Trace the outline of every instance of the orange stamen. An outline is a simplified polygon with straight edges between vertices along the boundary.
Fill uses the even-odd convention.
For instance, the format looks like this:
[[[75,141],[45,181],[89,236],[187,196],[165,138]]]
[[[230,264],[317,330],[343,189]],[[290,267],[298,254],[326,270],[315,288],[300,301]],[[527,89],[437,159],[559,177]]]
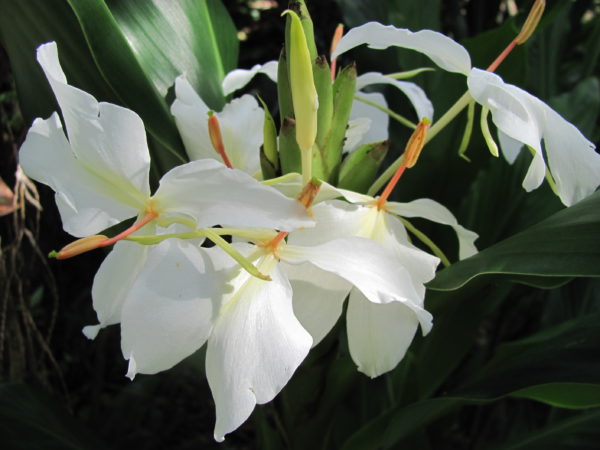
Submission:
[[[74,241],[62,248],[59,252],[53,251],[48,255],[51,258],[55,258],[60,260],[70,258],[97,248],[104,242],[109,239],[107,236],[101,235],[93,235]]]
[[[332,40],[330,49],[331,67],[331,76],[332,82],[335,81],[337,65],[337,58],[331,58],[338,44],[342,37],[343,33],[343,24],[338,24],[335,30]]]
[[[424,118],[419,123],[409,139],[404,150],[404,159],[401,165],[396,171],[381,195],[376,202],[377,209],[382,209],[394,188],[407,168],[412,168],[416,163],[426,142],[426,137],[430,124],[429,119]]]
[[[219,123],[218,118],[214,115],[212,111],[208,111],[208,127],[210,139],[213,147],[216,151],[221,157],[225,165],[229,168],[233,168],[233,167],[226,153],[225,148],[223,141]]]
[[[545,0],[536,0],[533,5],[524,24],[523,25],[519,33],[486,70],[492,72],[494,72],[516,46],[522,44],[528,40],[539,24],[545,8]]]

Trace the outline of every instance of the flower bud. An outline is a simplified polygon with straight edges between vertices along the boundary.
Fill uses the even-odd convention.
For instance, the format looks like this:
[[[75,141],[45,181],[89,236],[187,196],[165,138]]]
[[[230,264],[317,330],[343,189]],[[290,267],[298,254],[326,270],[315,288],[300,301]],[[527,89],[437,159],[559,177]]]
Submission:
[[[294,113],[296,124],[296,140],[302,152],[310,152],[315,141],[317,132],[317,121],[318,99],[313,76],[311,59],[304,31],[298,15],[289,9],[282,14],[290,16],[290,52],[288,56],[289,66],[289,73]]]
[[[533,33],[537,27],[544,11],[545,7],[545,0],[536,0],[532,7],[528,16],[519,33],[515,39],[517,44],[522,44],[528,40]]]

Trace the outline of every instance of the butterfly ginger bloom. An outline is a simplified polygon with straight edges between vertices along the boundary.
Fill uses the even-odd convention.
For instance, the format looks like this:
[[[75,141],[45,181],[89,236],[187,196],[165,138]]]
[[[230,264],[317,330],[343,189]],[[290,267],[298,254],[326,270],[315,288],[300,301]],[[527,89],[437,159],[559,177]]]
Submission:
[[[216,160],[205,159],[194,161],[174,168],[163,176],[156,192],[151,196],[149,184],[150,157],[143,123],[135,112],[119,106],[98,101],[91,95],[68,84],[59,62],[56,43],[52,42],[38,47],[37,58],[44,71],[61,109],[68,137],[56,112],[49,118],[35,120],[20,151],[20,164],[28,176],[51,187],[56,192],[56,200],[65,231],[77,237],[90,236],[132,217],[138,217],[137,223],[118,239],[144,226],[146,231],[161,225],[164,220],[182,219],[196,228],[221,224],[289,230],[312,224],[312,220],[298,201],[287,198],[272,188],[263,186],[243,171],[227,168]],[[122,241],[99,269],[93,289],[94,302],[101,326],[118,322],[125,288],[130,285],[146,252],[145,247]],[[115,243],[117,239],[106,240],[97,238],[83,243],[97,242],[99,246]]]

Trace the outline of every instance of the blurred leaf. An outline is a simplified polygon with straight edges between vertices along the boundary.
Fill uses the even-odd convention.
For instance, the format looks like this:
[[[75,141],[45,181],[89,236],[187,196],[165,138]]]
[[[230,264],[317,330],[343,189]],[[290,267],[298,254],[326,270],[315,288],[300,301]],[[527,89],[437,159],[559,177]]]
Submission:
[[[460,288],[475,278],[481,276],[489,276],[500,277],[536,285],[537,277],[572,277],[583,276],[593,277],[600,276],[600,191],[577,204],[563,210],[520,233],[498,243],[465,260],[456,263],[438,273],[435,279],[427,287],[437,290],[451,290]]]
[[[598,442],[600,442],[600,410],[593,410],[563,420],[554,422],[543,428],[525,435],[521,435],[516,439],[510,443],[494,447],[494,450],[516,450],[520,449],[527,450],[593,450],[598,448]]]
[[[0,446],[7,450],[27,450],[31,449],[50,450],[74,449],[99,450],[108,448],[81,423],[69,415],[65,408],[52,398],[42,392],[21,383],[0,384]]]
[[[579,82],[572,91],[564,93],[550,100],[550,105],[558,112],[574,124],[586,136],[591,137],[595,127],[600,111],[600,83],[597,78],[591,77]]]
[[[504,345],[491,362],[460,388],[447,396],[423,400],[409,405],[400,405],[389,409],[354,433],[344,445],[343,450],[351,450],[379,448],[390,448],[402,439],[421,429],[461,405],[487,403],[514,394],[518,397],[525,397],[549,404],[569,408],[587,408],[600,406],[600,363],[595,356],[600,338],[599,313],[568,322],[541,332],[531,337]]]

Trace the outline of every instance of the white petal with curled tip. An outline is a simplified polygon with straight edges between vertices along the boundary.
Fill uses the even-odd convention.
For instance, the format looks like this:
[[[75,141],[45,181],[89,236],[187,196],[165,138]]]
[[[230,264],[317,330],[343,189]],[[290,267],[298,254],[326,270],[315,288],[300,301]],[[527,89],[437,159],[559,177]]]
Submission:
[[[277,251],[282,261],[292,264],[300,264],[309,262],[323,270],[334,273],[354,285],[371,301],[375,303],[386,303],[398,301],[414,306],[421,303],[420,297],[414,289],[410,275],[407,270],[399,266],[393,254],[383,247],[371,240],[359,237],[350,237],[330,241],[320,245],[303,247],[292,245],[282,245]]]
[[[218,119],[226,153],[234,168],[244,171],[252,175],[260,170],[260,162],[259,158],[260,148],[263,142],[263,133],[264,113],[254,98],[249,95],[245,95],[228,103],[220,113],[215,113]],[[176,98],[171,107],[171,111],[174,116],[188,155],[193,160],[207,158],[221,161],[221,157],[212,146],[208,129],[208,115],[209,109],[185,78],[181,76],[175,80],[175,90]]]
[[[250,69],[236,69],[228,73],[225,77],[222,83],[222,87],[225,95],[228,95],[245,86],[258,74],[261,73],[267,75],[273,82],[277,82],[278,61],[270,61],[264,64],[256,64]]]
[[[381,110],[358,100],[354,100],[351,111],[349,127],[346,133],[346,140],[344,144],[344,151],[351,151],[364,144],[382,141],[388,139],[389,116]],[[366,93],[360,92],[356,94],[387,109],[387,104],[384,96],[380,93]],[[351,129],[359,120],[363,120],[362,127],[358,129]],[[368,120],[368,126],[365,126],[364,120]]]
[[[64,133],[58,114],[54,113],[48,120],[35,119],[20,150],[19,157],[20,165],[28,176],[51,187],[56,193],[56,199],[65,231],[75,236],[80,237],[92,235],[135,215],[139,212],[139,207],[145,205],[142,201],[137,208],[124,203],[117,189],[106,180],[99,178],[78,160],[73,153]]]
[[[456,42],[440,33],[429,30],[423,30],[415,32],[391,26],[385,26],[377,22],[369,22],[363,25],[351,29],[339,42],[331,58],[336,58],[340,55],[357,46],[365,44],[374,49],[385,49],[391,46],[407,48],[423,53],[444,70],[468,75],[471,68],[470,57],[466,49]]]
[[[115,186],[121,191],[121,197],[125,198],[129,197],[129,204],[136,204],[143,200],[150,194],[149,181],[150,159],[143,122],[136,113],[128,109],[110,103],[98,103],[93,96],[68,84],[59,62],[56,43],[52,42],[39,47],[37,53],[38,61],[42,67],[56,97],[66,123],[66,129],[72,149],[81,164],[98,177]]]
[[[300,227],[313,226],[314,222],[298,200],[288,198],[271,187],[262,185],[249,175],[236,169],[230,169],[215,160],[201,159],[174,168],[162,177],[159,187],[154,197],[157,209],[166,213],[185,214],[197,221],[199,227],[211,226],[216,224],[263,228],[273,228],[287,231]]]
[[[266,256],[258,265],[259,270],[270,274],[272,281],[265,281],[249,277],[244,273],[239,274],[245,281],[240,285],[235,279],[233,284],[239,286],[223,306],[208,342],[206,357],[206,373],[216,406],[216,422],[214,436],[217,441],[222,441],[225,435],[239,427],[250,415],[256,404],[263,404],[273,399],[285,385],[308,353],[312,343],[309,333],[304,330],[294,315],[292,308],[292,290],[285,276],[272,256]]]
[[[352,287],[349,282],[332,273],[324,271],[308,263],[296,265],[281,263],[293,289],[293,305],[294,313],[302,325],[311,335],[313,339],[313,346],[317,345],[335,325],[342,312],[344,301]]]
[[[423,90],[415,83],[397,80],[376,72],[369,72],[362,75],[357,78],[357,90],[362,89],[367,86],[379,84],[385,84],[390,85],[398,89],[406,95],[416,111],[418,121],[425,118],[433,121],[434,110],[433,105]]]
[[[122,310],[121,329],[121,344],[124,357],[131,360],[128,375],[131,379],[136,373],[153,374],[170,368],[200,348],[208,338],[219,311],[227,280],[237,268],[235,262],[218,248],[204,249],[178,239],[169,239],[149,249],[147,261],[132,287]]]
[[[523,183],[524,188],[529,191],[539,186],[543,181],[546,171],[541,143],[543,139],[548,160],[548,166],[556,182],[559,196],[564,204],[568,206],[581,200],[595,191],[600,183],[600,155],[596,154],[594,144],[585,138],[577,128],[563,118],[550,107],[532,95],[515,86],[504,83],[500,77],[474,68],[468,79],[470,93],[478,102],[489,107],[495,124],[507,136],[528,146],[535,151],[533,160]]]
[[[453,214],[444,206],[430,199],[419,199],[408,203],[389,202],[385,204],[387,210],[402,217],[420,217],[438,223],[450,226],[456,232],[459,243],[459,258],[464,259],[477,253],[477,249],[473,242],[478,238],[477,234],[465,228],[459,224]]]
[[[385,304],[374,304],[354,288],[350,294],[347,316],[347,330],[350,355],[358,367],[359,371],[373,378],[394,369],[404,356],[413,339],[420,321],[415,312],[401,303],[396,302]]]

